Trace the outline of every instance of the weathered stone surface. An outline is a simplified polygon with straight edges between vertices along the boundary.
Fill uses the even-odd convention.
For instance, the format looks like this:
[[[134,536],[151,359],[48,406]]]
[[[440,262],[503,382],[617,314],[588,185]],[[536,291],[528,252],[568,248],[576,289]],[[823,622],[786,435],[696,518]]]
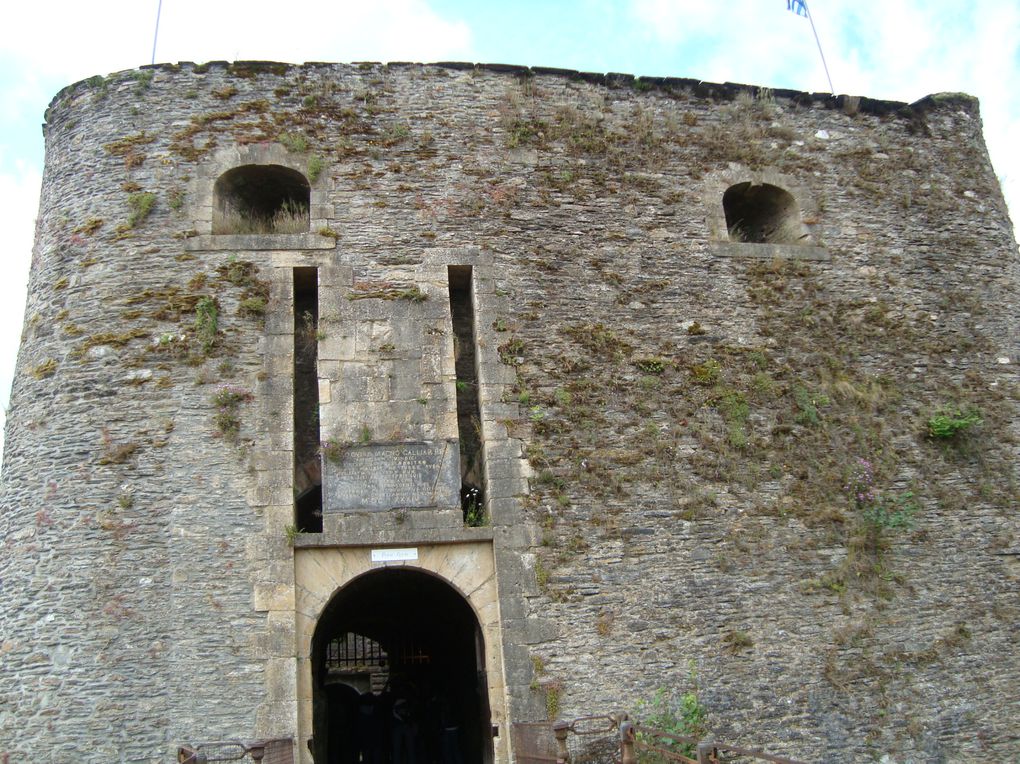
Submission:
[[[734,84],[461,66],[260,66],[244,69],[155,66],[147,89],[129,71],[64,89],[47,112],[47,157],[23,340],[8,420],[0,518],[0,751],[13,761],[169,761],[184,741],[308,735],[312,704],[309,644],[316,614],[345,582],[370,571],[373,546],[419,547],[421,568],[463,587],[484,627],[494,708],[513,722],[544,717],[549,687],[558,688],[563,717],[634,708],[658,689],[698,690],[714,737],[811,761],[1008,761],[1020,758],[1017,648],[1018,365],[1020,266],[1009,220],[981,139],[977,102],[964,96],[934,96],[910,105],[785,92],[769,97]],[[294,523],[294,332],[294,268],[319,268],[318,380],[321,439],[388,449],[405,442],[458,443],[455,355],[446,267],[471,266],[488,528],[464,528],[451,462],[442,461],[444,499],[434,508],[386,509],[333,503],[342,467],[327,473],[324,533],[302,535]],[[244,164],[274,164],[310,178],[310,230],[294,234],[213,235],[214,181]],[[797,203],[804,242],[731,242],[722,196],[743,182],[779,186]],[[927,420],[945,405],[980,409],[977,433],[944,443],[927,435]],[[871,459],[884,504],[860,506],[842,490],[858,457]],[[913,502],[911,527],[885,527],[869,547],[866,522],[900,502]],[[215,331],[201,335],[197,304],[216,306]]]
[[[455,506],[459,503],[459,460],[455,444],[404,443],[403,444],[351,447],[337,463],[325,460],[323,512],[340,512],[354,510],[381,510],[403,508]]]

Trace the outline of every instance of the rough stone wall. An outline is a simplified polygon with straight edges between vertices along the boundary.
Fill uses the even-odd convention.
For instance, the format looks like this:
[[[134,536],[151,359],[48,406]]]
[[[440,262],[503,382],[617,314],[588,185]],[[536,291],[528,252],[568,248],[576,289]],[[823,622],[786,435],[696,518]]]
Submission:
[[[480,378],[489,504],[504,633],[504,679],[514,721],[632,708],[660,689],[697,692],[712,736],[810,760],[971,761],[1016,758],[1017,503],[1017,299],[1020,270],[1009,220],[981,139],[977,103],[966,96],[934,96],[912,106],[692,83],[469,67],[185,64],[95,78],[62,91],[47,114],[47,160],[24,335],[8,421],[0,534],[0,749],[14,761],[167,760],[175,742],[288,732],[289,704],[262,705],[294,651],[285,611],[259,601],[293,583],[292,552],[285,537],[293,343],[289,267],[316,264],[343,289],[439,265],[444,250],[478,258],[476,331],[484,359],[497,351],[504,368]],[[276,156],[316,178],[310,234],[216,244],[198,183],[231,154]],[[794,194],[810,237],[804,245],[728,243],[720,203],[727,186],[748,179],[774,183]],[[926,421],[946,405],[978,410],[983,423],[944,443],[926,436]],[[843,490],[857,457],[872,461],[879,498],[855,503]],[[914,510],[910,527],[894,527],[901,507]]]

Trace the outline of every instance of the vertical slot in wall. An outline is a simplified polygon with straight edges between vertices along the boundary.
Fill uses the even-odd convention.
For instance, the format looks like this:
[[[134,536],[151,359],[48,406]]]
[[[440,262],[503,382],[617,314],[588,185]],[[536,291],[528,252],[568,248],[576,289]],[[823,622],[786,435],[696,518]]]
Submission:
[[[313,267],[294,268],[294,397],[293,406],[295,526],[302,532],[322,532],[322,490],[317,360],[318,354],[318,270]]]
[[[456,380],[456,394],[461,471],[461,501],[465,524],[478,525],[485,523],[483,480],[484,476],[475,333],[475,313],[472,295],[472,266],[448,266],[449,293],[453,331]]]

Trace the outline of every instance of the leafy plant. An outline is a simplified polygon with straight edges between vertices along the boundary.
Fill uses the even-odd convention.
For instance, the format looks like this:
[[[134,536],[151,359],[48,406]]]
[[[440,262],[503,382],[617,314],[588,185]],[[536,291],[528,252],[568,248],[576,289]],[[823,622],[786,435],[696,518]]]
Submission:
[[[523,341],[517,338],[513,338],[497,347],[497,351],[501,362],[507,365],[515,366],[521,363],[520,357],[524,352],[525,346]]]
[[[472,527],[480,527],[486,525],[486,518],[484,504],[481,497],[480,489],[476,487],[463,488],[461,500],[464,513],[464,521],[467,526]]]
[[[734,448],[745,448],[748,442],[748,437],[745,426],[750,414],[750,408],[746,397],[739,391],[722,387],[719,391],[719,397],[716,404],[719,411],[727,425],[727,440]]]
[[[413,302],[424,302],[427,298],[427,294],[425,293],[416,286],[412,286],[412,287],[398,291],[397,299],[406,300]]]
[[[80,226],[74,229],[74,233],[80,233],[91,236],[93,234],[105,223],[101,218],[90,217]]]
[[[544,591],[548,585],[550,577],[550,573],[541,560],[537,560],[534,569],[536,578],[536,582],[540,590]]]
[[[185,200],[185,192],[179,189],[174,189],[169,192],[168,199],[168,203],[171,209],[175,211],[179,211],[183,208]]]
[[[253,295],[240,300],[238,306],[238,314],[243,316],[252,317],[261,317],[265,315],[267,308],[267,302],[266,298],[260,295]]]
[[[531,659],[534,674],[537,676],[542,676],[545,672],[545,666],[544,659],[540,656],[532,654]]]
[[[705,386],[710,386],[715,384],[720,379],[722,370],[721,366],[717,360],[709,359],[703,363],[695,365],[691,370],[691,376],[693,381],[697,384]]]
[[[216,269],[220,277],[235,286],[243,287],[248,286],[253,282],[257,269],[255,265],[249,261],[240,260],[232,255],[228,260],[226,264]]]
[[[899,494],[884,494],[876,488],[873,466],[870,461],[858,457],[843,490],[848,495],[858,512],[859,517],[864,524],[865,535],[872,552],[878,553],[881,547],[882,533],[887,530],[911,527],[913,516],[919,508],[911,492],[906,492]]]
[[[108,81],[102,76],[96,75],[89,78],[84,82],[85,86],[95,91],[94,96],[94,100],[101,100],[108,95]]]
[[[755,644],[752,638],[746,631],[738,630],[731,630],[724,635],[722,640],[726,645],[728,651],[735,654],[744,649],[752,647]]]
[[[526,121],[522,119],[518,119],[513,121],[507,128],[506,137],[506,144],[508,148],[515,148],[537,142],[541,137],[541,130],[542,124],[537,121]]]
[[[215,298],[210,296],[204,296],[196,303],[194,328],[197,336],[202,344],[203,350],[207,353],[214,347],[218,332],[218,306]]]
[[[828,398],[823,395],[814,395],[806,386],[798,385],[793,389],[794,399],[798,412],[795,417],[796,423],[814,426],[820,423],[821,419],[818,408],[829,404]]]
[[[630,352],[631,346],[603,323],[572,325],[563,330],[565,334],[590,352],[596,357],[608,360],[618,360],[622,354]]]
[[[720,397],[718,403],[718,407],[725,420],[730,423],[743,423],[748,419],[750,411],[748,402],[743,394],[735,390],[725,390]]]
[[[308,149],[307,139],[302,135],[294,133],[281,133],[277,140],[286,148],[290,151],[297,153],[305,153]]]
[[[981,424],[982,420],[977,410],[972,408],[963,409],[958,407],[945,407],[941,409],[927,421],[928,436],[933,439],[946,441],[951,440],[973,428]]]
[[[235,385],[223,385],[212,395],[212,401],[217,407],[217,411],[214,415],[214,423],[222,436],[230,442],[236,441],[241,425],[239,410],[242,403],[249,403],[254,400],[253,394],[246,389]]]
[[[253,394],[244,388],[233,385],[222,385],[216,392],[213,397],[213,402],[218,406],[236,406],[242,403],[246,403],[251,402],[254,398]]]
[[[132,211],[128,219],[127,224],[129,228],[134,228],[148,217],[154,207],[156,198],[155,194],[151,192],[139,192],[131,194],[128,198],[128,204]]]
[[[555,720],[558,716],[561,709],[561,703],[562,685],[558,682],[550,682],[545,685],[546,703],[546,711],[548,720]]]
[[[325,166],[325,163],[322,157],[318,155],[312,155],[308,161],[308,178],[311,183],[315,183],[320,176]]]
[[[912,518],[919,508],[913,493],[908,491],[896,495],[882,496],[871,505],[863,509],[861,514],[867,523],[878,529],[891,529],[910,528],[913,522]]]
[[[639,359],[634,362],[638,369],[648,374],[660,374],[666,369],[666,360],[657,357]]]
[[[651,700],[638,702],[636,716],[640,725],[654,729],[663,734],[654,736],[639,731],[638,739],[644,743],[663,748],[671,752],[690,757],[694,752],[696,744],[682,741],[678,738],[702,738],[706,731],[706,712],[699,700],[696,688],[678,696],[661,687],[657,690]],[[648,751],[641,760],[650,764],[675,760],[667,754],[658,754]]]
[[[151,85],[154,74],[151,70],[141,70],[133,73],[132,76],[136,83],[134,90],[135,94],[140,95],[144,93]]]
[[[402,142],[408,138],[411,134],[410,124],[405,123],[398,123],[389,127],[385,132],[381,142],[383,146],[391,146]]]
[[[332,438],[323,442],[320,447],[322,455],[332,464],[341,464],[348,453],[351,446],[350,442],[340,440],[336,438]]]

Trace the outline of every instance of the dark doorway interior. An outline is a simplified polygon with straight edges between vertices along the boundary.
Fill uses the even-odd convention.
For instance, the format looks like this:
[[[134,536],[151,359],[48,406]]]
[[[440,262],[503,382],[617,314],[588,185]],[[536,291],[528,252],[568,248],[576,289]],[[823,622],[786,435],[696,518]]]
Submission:
[[[212,227],[213,234],[262,234],[307,232],[309,228],[310,186],[304,175],[293,169],[277,165],[244,165],[227,171],[215,181]]]
[[[795,198],[786,190],[770,184],[755,184],[744,182],[730,187],[723,195],[723,204],[730,240],[749,243],[797,244],[806,242],[808,235],[801,222],[799,210]]]
[[[430,574],[404,569],[384,569],[361,576],[337,593],[320,618],[313,641],[312,667],[314,672],[313,741],[316,762],[339,764],[366,762],[373,764],[477,764],[492,760],[489,711],[483,649],[478,622],[469,604],[449,585]]]
[[[302,532],[322,532],[322,491],[317,360],[319,336],[318,273],[315,267],[294,267],[294,367],[293,380],[294,388],[293,411],[294,453],[295,527]]]
[[[474,311],[472,292],[472,266],[448,266],[449,290],[453,331],[456,379],[456,393],[461,470],[461,499],[464,522],[472,527],[486,524],[483,484],[483,464],[480,409],[475,349],[476,345]]]

